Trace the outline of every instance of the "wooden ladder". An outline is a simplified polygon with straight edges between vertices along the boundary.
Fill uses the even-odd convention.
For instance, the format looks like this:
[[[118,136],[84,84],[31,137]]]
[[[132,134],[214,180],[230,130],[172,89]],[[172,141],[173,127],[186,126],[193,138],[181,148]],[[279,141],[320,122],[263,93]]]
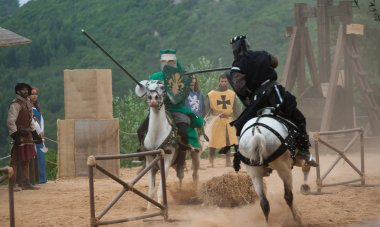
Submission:
[[[351,37],[346,40],[348,45],[346,45],[347,51],[350,57],[351,61],[350,63],[354,72],[355,76],[354,76],[365,100],[367,104],[369,121],[374,134],[379,134],[380,126],[380,108],[375,98],[373,89],[371,89],[367,79],[368,74],[364,69],[357,45],[357,40],[353,37]]]

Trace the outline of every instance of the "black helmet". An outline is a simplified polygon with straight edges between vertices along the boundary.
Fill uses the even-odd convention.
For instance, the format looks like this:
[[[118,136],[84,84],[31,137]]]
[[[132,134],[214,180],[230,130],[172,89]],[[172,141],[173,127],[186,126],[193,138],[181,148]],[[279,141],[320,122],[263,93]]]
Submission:
[[[233,37],[230,41],[230,43],[232,47],[233,53],[235,57],[235,58],[239,55],[243,54],[250,49],[250,44],[248,40],[246,35],[240,35]]]
[[[28,91],[29,95],[31,95],[32,88],[29,84],[23,83],[17,83],[15,87],[15,93],[18,93],[16,92],[20,90],[25,87],[29,90]]]

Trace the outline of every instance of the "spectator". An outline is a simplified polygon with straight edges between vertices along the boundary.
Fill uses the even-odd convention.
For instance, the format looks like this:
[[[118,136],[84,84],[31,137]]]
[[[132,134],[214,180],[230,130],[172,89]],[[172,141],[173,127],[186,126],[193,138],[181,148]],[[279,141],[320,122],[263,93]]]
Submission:
[[[29,84],[19,83],[15,86],[16,98],[11,103],[8,112],[7,125],[9,134],[13,140],[13,145],[11,151],[11,166],[14,170],[14,174],[10,181],[10,185],[15,185],[18,164],[20,162],[22,190],[35,190],[40,188],[31,185],[29,177],[29,161],[32,160],[36,153],[34,144],[33,143],[33,137],[37,139],[36,132],[32,124],[32,106],[28,99],[32,89]]]
[[[199,87],[198,81],[196,75],[192,75],[192,80],[190,86],[190,91],[188,96],[186,100],[185,101],[185,106],[190,109],[191,109],[194,114],[199,117],[205,117],[206,113],[205,111],[206,109],[205,105],[204,96]],[[202,127],[196,129],[199,136],[199,143],[201,144],[202,148],[202,152],[206,149],[207,145],[207,144],[209,140],[206,134],[205,135],[204,127]]]
[[[232,90],[228,89],[227,85],[228,85],[227,75],[230,71],[227,71],[219,77],[219,87],[217,90],[213,90],[208,93],[208,97],[206,107],[210,110],[210,114],[217,118],[213,122],[211,131],[211,135],[208,135],[210,140],[209,143],[209,159],[212,169],[214,166],[215,153],[216,149],[223,148],[220,152],[226,155],[226,166],[231,166],[230,151],[230,146],[237,146],[238,142],[235,128],[229,125],[230,122],[233,121],[233,117],[238,116],[239,108],[236,95]]]
[[[190,91],[188,96],[185,102],[185,106],[193,111],[193,113],[197,115],[199,117],[204,117],[205,115],[205,106],[203,93],[200,90],[196,75],[192,75],[192,81],[190,85]]]
[[[37,133],[42,139],[44,136],[44,120],[38,103],[38,99],[39,89],[35,87],[32,87],[30,98],[32,105],[34,124]],[[46,148],[43,142],[40,144],[36,144],[37,157],[38,161],[38,184],[42,184],[47,183],[45,154]]]

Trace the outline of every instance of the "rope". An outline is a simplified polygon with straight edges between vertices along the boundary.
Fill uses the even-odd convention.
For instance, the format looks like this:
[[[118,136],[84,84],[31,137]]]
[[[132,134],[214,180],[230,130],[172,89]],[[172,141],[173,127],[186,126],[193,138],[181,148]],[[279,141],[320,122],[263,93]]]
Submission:
[[[57,163],[52,162],[48,160],[45,160],[45,161],[54,165],[57,165]]]
[[[8,155],[8,156],[0,158],[0,162],[2,160],[4,160],[10,157],[10,155]]]
[[[122,133],[132,135],[136,135],[138,133],[126,132],[125,132],[121,130],[118,130]]]
[[[57,144],[57,141],[51,139],[45,136],[44,139],[46,139]]]

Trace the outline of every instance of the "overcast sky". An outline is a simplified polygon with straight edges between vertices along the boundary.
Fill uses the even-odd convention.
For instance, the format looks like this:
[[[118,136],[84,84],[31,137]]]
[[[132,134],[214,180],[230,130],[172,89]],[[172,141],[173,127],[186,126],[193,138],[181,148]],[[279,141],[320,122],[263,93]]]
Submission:
[[[21,6],[30,0],[19,0],[20,6]]]

